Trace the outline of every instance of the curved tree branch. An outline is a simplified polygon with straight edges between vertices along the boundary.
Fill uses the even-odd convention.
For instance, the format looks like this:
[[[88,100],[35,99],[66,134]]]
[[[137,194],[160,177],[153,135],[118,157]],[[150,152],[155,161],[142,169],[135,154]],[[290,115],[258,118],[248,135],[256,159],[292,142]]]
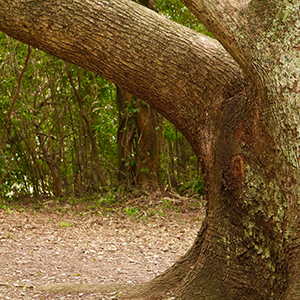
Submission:
[[[195,117],[195,110],[198,106],[201,112],[221,99],[227,98],[240,91],[243,78],[241,70],[232,58],[217,41],[188,29],[171,21],[132,1],[120,0],[59,0],[55,1],[49,0],[38,1],[24,0],[0,0],[0,30],[21,41],[29,44],[55,56],[90,70],[115,83],[147,102],[176,124],[179,128],[191,126],[188,120]],[[188,118],[182,118],[179,125],[178,113]]]
[[[244,16],[244,11],[247,7],[249,0],[181,0],[198,19],[202,23],[206,26],[221,43],[224,47],[238,63],[245,73],[253,73],[249,68],[250,64],[248,62],[239,41],[238,34],[243,26],[244,27],[246,20]]]

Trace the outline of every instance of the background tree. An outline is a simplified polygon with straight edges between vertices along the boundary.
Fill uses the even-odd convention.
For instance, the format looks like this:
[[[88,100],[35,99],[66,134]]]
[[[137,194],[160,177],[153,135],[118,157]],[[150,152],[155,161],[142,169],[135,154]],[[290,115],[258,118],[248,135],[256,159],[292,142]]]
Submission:
[[[118,141],[118,178],[120,183],[128,182],[130,184],[138,184],[143,188],[149,188],[154,189],[158,188],[159,182],[160,155],[162,135],[162,117],[153,109],[142,100],[136,98],[128,92],[117,87],[117,103],[119,114]]]

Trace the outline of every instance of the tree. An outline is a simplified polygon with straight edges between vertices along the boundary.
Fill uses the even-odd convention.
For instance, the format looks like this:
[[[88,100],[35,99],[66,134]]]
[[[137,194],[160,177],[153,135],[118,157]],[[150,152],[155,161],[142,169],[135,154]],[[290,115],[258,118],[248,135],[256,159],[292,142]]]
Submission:
[[[116,99],[119,113],[118,142],[118,170],[119,168],[118,178],[120,183],[126,182],[139,184],[143,188],[157,189],[159,182],[159,169],[160,153],[162,137],[162,117],[152,108],[142,100],[135,97],[124,90],[117,87],[116,91],[117,95]],[[149,8],[155,10],[154,4],[154,0],[143,0],[142,4]]]
[[[118,140],[118,177],[119,183],[129,182],[131,184],[138,184],[143,188],[157,189],[159,182],[160,153],[162,136],[162,117],[153,109],[142,100],[135,97],[117,86],[116,90],[117,98],[116,96],[119,115]]]
[[[176,24],[148,9],[126,0],[60,0],[54,1],[0,0],[0,30],[13,37],[60,58],[90,70],[113,82],[148,103],[176,125],[190,143],[198,157],[203,174],[207,198],[207,215],[193,246],[174,266],[152,281],[141,286],[135,297],[157,298],[163,293],[172,292],[176,299],[300,299],[299,272],[299,233],[300,179],[299,166],[300,144],[299,140],[300,128],[300,45],[299,0],[205,0],[197,1],[183,0],[184,3],[215,37],[217,41]]]

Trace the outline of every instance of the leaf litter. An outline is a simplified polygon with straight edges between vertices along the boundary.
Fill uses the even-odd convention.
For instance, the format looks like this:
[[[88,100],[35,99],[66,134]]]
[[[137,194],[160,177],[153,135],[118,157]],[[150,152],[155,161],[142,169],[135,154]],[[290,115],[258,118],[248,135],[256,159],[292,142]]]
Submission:
[[[203,208],[199,207],[179,213],[172,210],[164,216],[157,215],[145,218],[134,218],[126,213],[120,214],[86,214],[82,216],[51,211],[34,212],[29,210],[21,212],[0,210],[0,299],[48,299],[115,299],[119,296],[116,292],[104,295],[100,293],[56,294],[36,290],[37,286],[53,284],[77,284],[140,283],[151,279],[162,273],[179,259],[191,247],[199,229],[204,212]]]

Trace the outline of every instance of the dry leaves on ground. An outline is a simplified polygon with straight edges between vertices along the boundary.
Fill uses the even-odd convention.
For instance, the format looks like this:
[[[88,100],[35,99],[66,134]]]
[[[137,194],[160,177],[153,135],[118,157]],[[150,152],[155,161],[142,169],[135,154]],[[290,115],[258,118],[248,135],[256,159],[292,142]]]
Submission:
[[[139,283],[150,279],[160,274],[182,256],[192,244],[201,224],[202,209],[196,209],[191,212],[178,214],[174,213],[166,217],[148,217],[144,220],[123,214],[118,216],[92,215],[79,216],[74,214],[48,212],[37,213],[33,211],[29,212],[8,212],[0,209],[0,299],[61,299],[112,299],[118,296],[114,294],[104,296],[98,293],[64,294],[52,294],[37,291],[36,286],[58,283],[83,284],[106,283]]]

